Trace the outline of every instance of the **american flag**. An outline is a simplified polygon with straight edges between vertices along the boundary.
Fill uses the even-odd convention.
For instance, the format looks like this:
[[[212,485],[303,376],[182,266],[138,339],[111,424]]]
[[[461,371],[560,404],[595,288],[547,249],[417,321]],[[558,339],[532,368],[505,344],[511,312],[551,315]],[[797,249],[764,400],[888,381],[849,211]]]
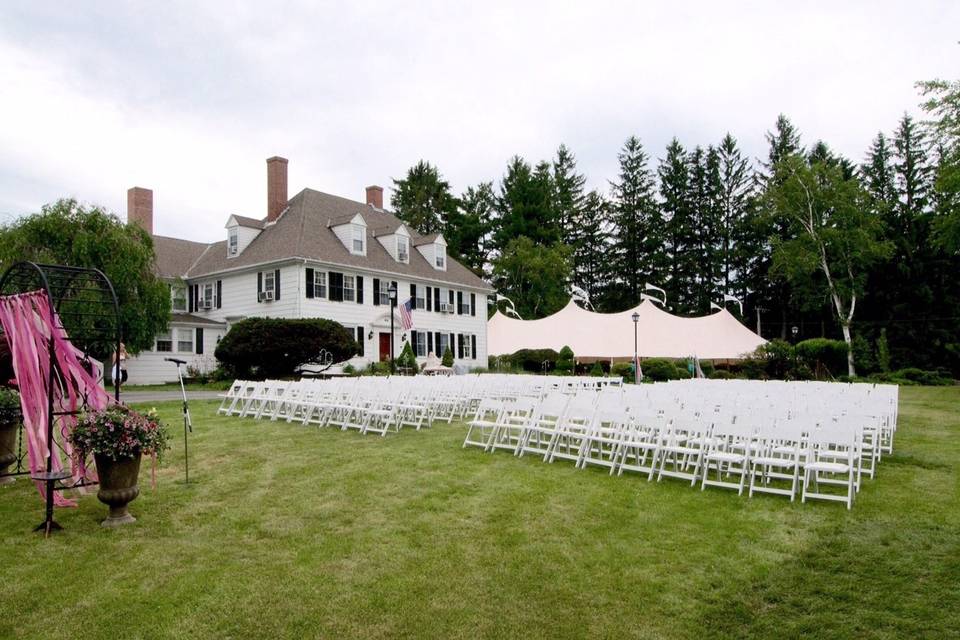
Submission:
[[[410,330],[413,325],[412,317],[413,299],[409,297],[400,307],[401,322],[404,330]]]

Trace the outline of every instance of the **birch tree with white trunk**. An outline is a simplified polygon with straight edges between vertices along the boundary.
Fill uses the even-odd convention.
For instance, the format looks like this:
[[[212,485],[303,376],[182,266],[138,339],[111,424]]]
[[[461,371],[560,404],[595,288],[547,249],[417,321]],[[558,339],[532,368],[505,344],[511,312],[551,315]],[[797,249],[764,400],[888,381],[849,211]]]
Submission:
[[[823,295],[829,300],[847,346],[848,375],[855,377],[856,373],[852,343],[852,330],[857,303],[866,295],[867,276],[871,266],[889,257],[893,247],[884,237],[884,224],[868,207],[868,195],[856,177],[845,178],[839,163],[828,161],[810,162],[800,155],[791,155],[782,159],[775,168],[776,177],[765,195],[768,214],[777,218],[792,232],[788,239],[772,237],[773,255],[772,276],[786,279],[799,290],[809,295]]]

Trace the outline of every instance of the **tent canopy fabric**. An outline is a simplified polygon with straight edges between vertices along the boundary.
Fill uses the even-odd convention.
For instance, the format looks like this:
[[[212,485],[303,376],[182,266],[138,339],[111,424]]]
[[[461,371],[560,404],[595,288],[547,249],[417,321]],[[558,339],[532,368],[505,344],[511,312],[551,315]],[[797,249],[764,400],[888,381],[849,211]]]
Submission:
[[[488,353],[495,355],[511,354],[521,349],[551,348],[558,351],[564,346],[569,346],[578,358],[615,359],[633,358],[634,348],[634,330],[632,314],[639,314],[637,331],[639,356],[645,358],[653,357],[682,358],[695,356],[701,359],[722,360],[741,359],[766,341],[741,323],[725,309],[709,315],[686,318],[668,313],[647,300],[632,309],[617,313],[597,313],[580,308],[572,299],[563,309],[542,319],[526,321],[508,317],[498,311],[487,322]]]

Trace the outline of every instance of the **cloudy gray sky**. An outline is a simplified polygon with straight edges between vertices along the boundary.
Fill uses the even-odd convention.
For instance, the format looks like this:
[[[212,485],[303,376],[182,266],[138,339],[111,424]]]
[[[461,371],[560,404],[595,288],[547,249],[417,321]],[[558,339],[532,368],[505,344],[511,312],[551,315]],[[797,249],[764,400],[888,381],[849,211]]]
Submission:
[[[791,117],[809,143],[819,138],[857,161],[877,130],[890,131],[904,111],[917,112],[915,81],[939,76],[957,78],[960,3],[954,1],[788,2],[643,1],[609,2],[256,2],[52,2],[7,0],[0,9],[0,223],[67,194],[124,213],[126,188],[135,184],[155,189],[155,231],[200,240],[219,240],[228,214],[266,215],[265,158],[280,154],[290,159],[290,194],[305,186],[361,200],[366,184],[387,185],[421,157],[438,165],[458,193],[474,182],[499,178],[513,153],[535,160],[549,157],[562,141],[572,148],[592,187],[603,187],[616,173],[616,152],[628,135],[638,134],[655,158],[674,134],[687,146],[713,143],[729,130],[753,157],[764,154],[764,134],[781,111]]]

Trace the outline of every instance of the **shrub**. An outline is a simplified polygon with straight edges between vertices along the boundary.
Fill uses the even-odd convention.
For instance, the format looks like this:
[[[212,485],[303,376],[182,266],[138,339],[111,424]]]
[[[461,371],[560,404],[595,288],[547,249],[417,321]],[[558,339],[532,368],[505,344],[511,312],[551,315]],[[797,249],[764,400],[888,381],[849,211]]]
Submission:
[[[0,412],[4,413],[9,412],[18,412],[21,408],[21,403],[18,391],[14,389],[5,387],[0,387]]]
[[[390,366],[389,362],[384,361],[370,362],[365,372],[366,375],[379,376],[385,376],[390,375]]]
[[[680,379],[681,375],[679,369],[673,361],[663,358],[651,358],[641,362],[641,369],[645,378],[648,378],[654,381],[663,381]],[[687,374],[686,369],[683,373]]]
[[[929,386],[944,386],[953,385],[953,379],[941,375],[936,371],[926,371],[916,368],[905,368],[894,372],[889,376],[894,379],[901,379],[910,381],[920,385]]]
[[[891,369],[891,362],[889,348],[886,333],[886,328],[881,329],[880,336],[877,340],[877,366],[882,373],[888,373]]]
[[[599,361],[595,361],[593,365],[588,374],[593,377],[601,377],[605,374],[602,366]]]
[[[234,377],[283,377],[293,375],[298,367],[318,360],[321,350],[325,349],[332,354],[335,362],[342,361],[358,353],[358,346],[351,333],[340,324],[327,319],[296,319],[248,318],[233,325],[217,346],[215,356]]]
[[[556,367],[556,371],[564,375],[572,375],[575,365],[574,360],[574,353],[569,346],[565,346],[559,351]]]
[[[795,345],[794,350],[797,362],[803,364],[811,370],[816,371],[822,367],[826,369],[831,375],[837,375],[846,372],[848,347],[844,341],[821,338],[815,338],[802,341]]]
[[[536,373],[543,372],[544,368],[543,362],[547,361],[547,370],[549,371],[555,368],[559,356],[558,352],[551,349],[524,349],[516,352],[509,356],[509,360],[513,367],[527,371]]]
[[[715,369],[707,376],[711,379],[716,379],[725,380],[737,378],[729,371],[721,369]]]
[[[874,352],[869,341],[862,335],[858,333],[853,337],[852,346],[856,368],[858,372],[862,375],[873,373],[877,370],[877,364]]]
[[[705,377],[710,378],[715,370],[714,364],[710,361],[705,361],[701,360],[700,363],[701,369]]]
[[[623,378],[625,382],[633,382],[635,378],[633,367],[633,364],[629,362],[619,362],[613,364],[610,371],[612,376],[619,376]]]
[[[755,352],[741,362],[742,371],[748,379],[786,379],[795,366],[795,354],[792,345],[782,340],[773,340],[756,348]]]
[[[448,367],[452,367],[454,363],[454,358],[453,353],[449,346],[447,346],[444,351],[442,357],[442,365]]]
[[[406,342],[402,350],[400,355],[396,360],[396,366],[400,368],[404,368],[414,372],[418,371],[418,367],[415,355],[414,354],[410,342]]]
[[[356,376],[358,372],[356,368],[352,364],[348,364],[343,367],[342,371],[344,375],[351,376]]]

